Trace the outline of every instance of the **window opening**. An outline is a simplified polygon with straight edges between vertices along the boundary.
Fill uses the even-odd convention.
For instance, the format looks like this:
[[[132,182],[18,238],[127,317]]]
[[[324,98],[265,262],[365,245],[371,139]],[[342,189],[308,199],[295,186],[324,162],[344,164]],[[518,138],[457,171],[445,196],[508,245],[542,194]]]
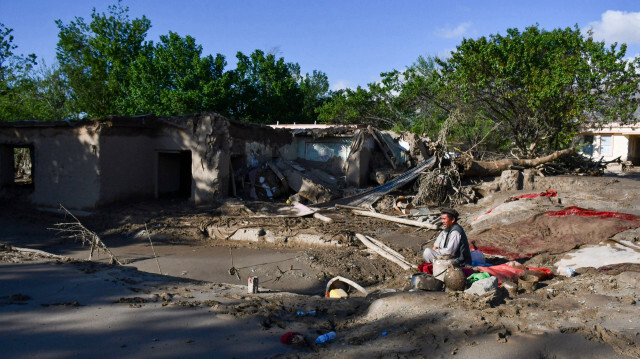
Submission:
[[[19,185],[33,185],[33,161],[32,148],[28,146],[17,146],[13,148],[13,154],[14,184]]]
[[[593,155],[594,145],[593,147],[594,137],[593,135],[585,135],[583,138],[583,142],[582,153],[586,155],[591,156]]]
[[[600,155],[605,156],[611,156],[612,154],[612,135],[602,135],[600,139],[600,149],[599,151]]]

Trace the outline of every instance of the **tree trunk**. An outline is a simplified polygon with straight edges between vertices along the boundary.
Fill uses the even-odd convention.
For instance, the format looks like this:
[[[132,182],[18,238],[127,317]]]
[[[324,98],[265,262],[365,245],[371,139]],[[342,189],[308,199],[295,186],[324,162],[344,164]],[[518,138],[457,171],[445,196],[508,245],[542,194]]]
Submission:
[[[529,168],[553,161],[561,157],[576,153],[574,148],[571,148],[563,150],[557,151],[549,155],[542,157],[531,159],[506,159],[495,161],[478,161],[461,158],[455,160],[457,165],[461,167],[463,176],[468,177],[480,177],[499,176],[504,170],[508,170],[512,166],[519,166]]]

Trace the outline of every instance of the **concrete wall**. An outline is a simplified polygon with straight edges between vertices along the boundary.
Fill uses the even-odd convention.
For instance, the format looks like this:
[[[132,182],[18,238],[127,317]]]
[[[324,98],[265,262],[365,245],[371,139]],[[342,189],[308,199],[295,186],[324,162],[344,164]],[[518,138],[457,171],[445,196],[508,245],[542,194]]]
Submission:
[[[193,133],[183,132],[185,142],[192,143],[192,160],[193,190],[192,201],[196,203],[205,203],[228,195],[229,188],[230,172],[231,137],[229,133],[230,121],[220,116],[212,114],[195,118],[192,123]]]
[[[189,200],[195,203],[205,203],[228,195],[230,154],[229,149],[231,140],[228,134],[228,121],[222,117],[213,114],[193,117],[180,122],[180,127],[166,124],[154,129],[139,129],[140,135],[129,135],[121,130],[112,130],[113,134],[103,135],[101,142],[101,151],[102,187],[100,204],[115,202],[128,198],[149,197],[157,197],[159,188],[166,186],[159,177],[159,153],[177,153],[181,151],[191,151],[191,194]]]
[[[274,152],[272,148],[264,143],[252,141],[244,141],[244,150],[246,157],[246,167],[251,168],[256,167],[267,162],[271,160],[274,154]]]
[[[36,205],[50,207],[57,207],[61,204],[68,208],[79,209],[93,208],[98,200],[99,194],[98,135],[93,127],[75,127],[51,126],[49,127],[26,127],[4,128],[0,129],[0,144],[14,146],[33,146],[33,190],[28,199]]]

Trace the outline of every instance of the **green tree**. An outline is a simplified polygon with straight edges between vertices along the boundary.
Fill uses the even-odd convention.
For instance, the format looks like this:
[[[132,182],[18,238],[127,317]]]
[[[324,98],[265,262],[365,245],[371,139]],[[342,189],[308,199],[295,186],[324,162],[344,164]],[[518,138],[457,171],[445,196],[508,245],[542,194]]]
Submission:
[[[32,104],[29,106],[32,111],[32,118],[43,120],[63,120],[69,118],[78,116],[71,112],[69,98],[69,89],[66,81],[58,66],[48,66],[42,64],[33,72],[34,86],[30,95]]]
[[[278,58],[273,54],[266,54],[260,50],[255,50],[250,56],[246,56],[242,52],[238,52],[236,56],[238,60],[237,68],[229,73],[231,85],[230,94],[229,115],[237,119],[255,123],[268,124],[279,122],[287,123],[300,122],[304,98],[303,94],[300,90],[299,82],[301,78],[299,65],[295,63],[286,63],[283,58]]]
[[[532,156],[550,149],[557,149],[567,145],[581,125],[593,119],[630,121],[637,106],[637,100],[634,95],[638,89],[638,75],[635,70],[637,64],[624,62],[626,47],[615,44],[608,48],[601,42],[594,41],[591,36],[584,38],[577,27],[547,31],[536,26],[527,27],[524,32],[509,28],[506,35],[492,35],[474,40],[465,38],[448,60],[436,60],[442,67],[440,79],[442,93],[448,96],[448,103],[453,107],[466,106],[482,120],[491,122],[526,156]]]
[[[123,104],[124,112],[130,114],[152,113],[160,115],[179,115],[209,111],[226,112],[226,87],[223,79],[226,62],[223,55],[218,54],[215,58],[210,55],[202,57],[202,46],[197,44],[192,36],[181,37],[173,32],[160,37],[160,42],[154,46],[152,44],[139,54],[135,61],[129,68],[129,79],[127,91],[127,97],[123,98]]]
[[[316,121],[317,119],[316,109],[320,107],[328,98],[329,84],[327,75],[320,71],[314,70],[311,75],[307,73],[300,83],[299,86],[303,99],[302,110],[300,122],[303,123],[311,123]]]
[[[355,90],[347,88],[331,92],[327,101],[317,108],[318,118],[321,122],[328,124],[343,124],[366,123],[371,123],[375,124],[380,117],[373,111],[378,107],[372,94],[362,87],[358,86]]]
[[[33,78],[32,74],[37,63],[35,54],[30,54],[26,56],[16,54],[17,45],[13,41],[12,29],[6,28],[4,24],[0,23],[0,120],[6,121],[17,120],[31,119],[40,117],[34,103],[35,98],[33,94],[37,93],[38,81]]]
[[[57,46],[57,58],[60,64],[60,68],[70,86],[73,109],[77,112],[83,112],[91,116],[102,116],[124,112],[119,106],[124,103],[125,91],[129,84],[128,70],[131,64],[145,48],[144,40],[151,25],[146,17],[130,20],[128,14],[128,9],[119,3],[108,7],[108,13],[98,13],[94,7],[91,17],[91,21],[88,25],[80,16],[66,25],[60,20],[56,21],[59,31],[59,40]]]
[[[436,134],[446,115],[447,109],[438,106],[436,99],[439,95],[434,75],[437,69],[432,58],[419,57],[418,61],[408,68],[401,72],[396,70],[380,74],[381,80],[375,83],[370,83],[367,88],[346,89],[334,92],[328,101],[318,108],[319,120],[328,123],[364,123],[383,128],[392,128],[398,130],[410,130],[427,134]]]

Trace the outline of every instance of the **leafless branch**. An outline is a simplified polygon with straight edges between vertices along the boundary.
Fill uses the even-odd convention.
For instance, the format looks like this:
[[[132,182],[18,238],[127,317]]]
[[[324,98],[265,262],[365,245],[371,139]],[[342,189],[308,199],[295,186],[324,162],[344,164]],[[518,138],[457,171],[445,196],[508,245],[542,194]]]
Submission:
[[[60,205],[60,208],[76,222],[56,223],[53,228],[47,228],[56,231],[58,235],[64,238],[69,238],[81,242],[83,245],[86,244],[90,245],[90,252],[89,259],[91,261],[94,251],[106,253],[110,258],[110,263],[113,264],[123,265],[113,253],[109,250],[96,233],[85,227],[72,213],[67,210],[64,206]]]

